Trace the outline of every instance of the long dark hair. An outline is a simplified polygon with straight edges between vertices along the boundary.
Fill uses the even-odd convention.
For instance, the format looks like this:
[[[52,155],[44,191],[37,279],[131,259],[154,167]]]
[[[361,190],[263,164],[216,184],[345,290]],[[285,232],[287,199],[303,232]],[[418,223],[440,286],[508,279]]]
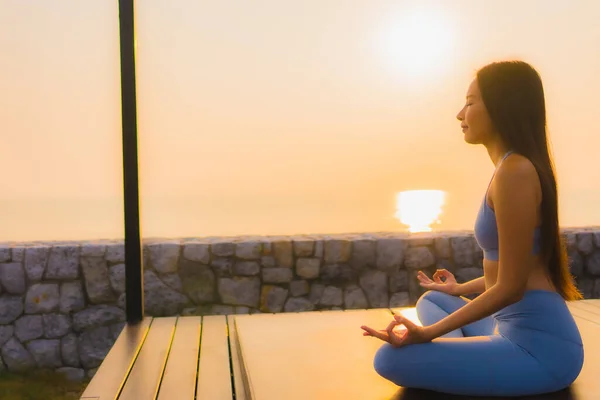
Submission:
[[[477,78],[482,98],[495,129],[509,149],[528,158],[536,168],[540,180],[542,193],[541,214],[541,250],[544,261],[548,264],[550,277],[557,290],[565,300],[581,299],[582,295],[576,286],[570,271],[564,237],[561,236],[559,224],[557,185],[553,163],[548,144],[546,124],[546,109],[544,91],[541,79],[537,71],[527,63],[520,61],[505,61],[488,64],[477,72]]]

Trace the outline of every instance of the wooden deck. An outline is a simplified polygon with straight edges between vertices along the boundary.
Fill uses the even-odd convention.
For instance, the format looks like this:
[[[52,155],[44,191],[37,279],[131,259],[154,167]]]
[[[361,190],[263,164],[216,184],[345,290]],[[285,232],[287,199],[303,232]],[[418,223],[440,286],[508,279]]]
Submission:
[[[125,327],[80,399],[91,400],[193,400],[229,400],[332,399],[359,400],[475,399],[470,397],[454,396],[424,391],[399,388],[378,376],[372,368],[373,355],[381,344],[379,340],[363,338],[359,325],[386,326],[393,310],[387,309],[363,310],[221,316],[147,318],[139,325]],[[582,334],[586,351],[584,368],[574,385],[569,390],[547,395],[530,397],[526,399],[564,400],[569,399],[585,400],[600,399],[600,300],[584,300],[568,304]],[[414,308],[392,309],[415,320]]]

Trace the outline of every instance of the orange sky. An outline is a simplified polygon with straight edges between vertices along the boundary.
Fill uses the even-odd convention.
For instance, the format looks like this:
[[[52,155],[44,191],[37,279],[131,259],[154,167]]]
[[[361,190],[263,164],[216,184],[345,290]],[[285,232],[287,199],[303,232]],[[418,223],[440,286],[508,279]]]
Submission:
[[[537,66],[545,82],[551,135],[559,176],[562,224],[567,226],[600,225],[600,170],[593,165],[600,143],[596,119],[600,86],[600,3],[590,0],[476,2],[467,0],[350,2],[338,0],[296,2],[261,0],[251,2],[180,0],[175,7],[158,0],[137,1],[139,120],[143,235],[151,236],[324,233],[396,230],[402,228],[394,217],[396,192],[413,189],[438,189],[448,192],[440,229],[470,229],[493,168],[484,149],[465,144],[455,116],[462,106],[466,89],[477,67],[496,59],[521,58]],[[0,114],[2,185],[0,201],[0,240],[67,239],[122,237],[120,113],[117,2],[66,0],[35,2],[0,0]]]

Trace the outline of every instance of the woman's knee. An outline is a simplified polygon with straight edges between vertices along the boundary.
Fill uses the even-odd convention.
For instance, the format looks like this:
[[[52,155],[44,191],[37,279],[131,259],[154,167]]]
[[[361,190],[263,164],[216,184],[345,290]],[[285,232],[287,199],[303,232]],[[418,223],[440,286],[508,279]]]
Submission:
[[[378,349],[374,358],[374,369],[380,376],[396,384],[401,386],[403,385],[402,378],[404,374],[402,369],[407,365],[406,359],[402,353],[404,353],[405,347],[395,348],[387,342]]]
[[[392,372],[394,368],[394,350],[397,350],[390,344],[385,342],[378,350],[375,355],[374,360],[374,368],[377,373],[381,376],[389,380],[391,379]]]
[[[433,290],[428,290],[424,294],[420,296],[416,303],[416,307],[419,307],[428,302],[440,306],[443,304],[453,300],[456,297],[445,293]]]

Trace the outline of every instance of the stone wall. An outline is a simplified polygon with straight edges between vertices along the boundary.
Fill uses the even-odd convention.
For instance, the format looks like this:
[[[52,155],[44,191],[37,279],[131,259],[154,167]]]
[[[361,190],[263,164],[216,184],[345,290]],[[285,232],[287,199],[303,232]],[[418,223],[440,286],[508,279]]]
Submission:
[[[145,240],[144,247],[145,312],[152,316],[295,312],[330,309],[357,309],[413,305],[423,292],[415,277],[416,270],[421,269],[431,273],[437,268],[448,268],[463,282],[482,275],[482,254],[470,232],[462,233],[422,235],[368,234],[327,236],[257,237]],[[0,370],[23,371],[35,368],[55,369],[75,379],[93,375],[124,325],[125,275],[123,242],[114,241],[13,243],[0,245]],[[572,270],[586,298],[600,298],[600,229],[565,230]]]

